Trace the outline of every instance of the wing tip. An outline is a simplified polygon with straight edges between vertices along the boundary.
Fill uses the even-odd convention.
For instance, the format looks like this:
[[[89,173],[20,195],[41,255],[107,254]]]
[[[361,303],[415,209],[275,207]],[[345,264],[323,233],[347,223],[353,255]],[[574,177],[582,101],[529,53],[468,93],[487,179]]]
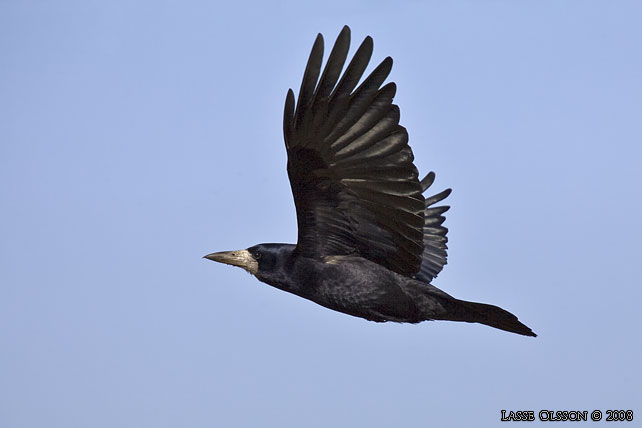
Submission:
[[[424,178],[420,180],[420,183],[422,188],[422,192],[425,192],[434,182],[436,176],[434,172],[435,171],[430,171]]]
[[[287,93],[284,107],[283,126],[284,137],[287,149],[290,147],[290,142],[293,138],[292,131],[292,123],[294,115],[295,99],[293,90],[289,88]]]
[[[364,39],[360,46],[359,45],[358,51],[359,51],[363,48],[367,53],[368,51],[368,59],[371,55],[374,47],[374,42],[372,37],[368,35]]]

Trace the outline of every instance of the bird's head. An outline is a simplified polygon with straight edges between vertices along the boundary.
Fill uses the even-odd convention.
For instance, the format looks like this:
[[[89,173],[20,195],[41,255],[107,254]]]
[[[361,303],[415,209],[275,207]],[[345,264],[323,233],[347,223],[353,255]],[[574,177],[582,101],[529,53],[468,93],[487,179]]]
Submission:
[[[217,262],[240,267],[261,280],[263,280],[262,276],[276,270],[280,270],[286,260],[293,249],[295,245],[283,244],[259,244],[243,250],[217,252],[206,255],[204,258]]]

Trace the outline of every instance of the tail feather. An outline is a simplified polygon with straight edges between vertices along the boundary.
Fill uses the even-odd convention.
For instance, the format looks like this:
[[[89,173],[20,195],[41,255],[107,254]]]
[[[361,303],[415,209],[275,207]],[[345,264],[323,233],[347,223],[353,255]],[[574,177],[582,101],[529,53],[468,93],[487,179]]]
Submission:
[[[454,299],[444,299],[441,303],[447,311],[447,315],[442,319],[454,321],[473,322],[484,324],[492,327],[526,336],[536,337],[537,335],[528,327],[519,321],[517,317],[511,313],[499,307],[487,304],[459,300]]]

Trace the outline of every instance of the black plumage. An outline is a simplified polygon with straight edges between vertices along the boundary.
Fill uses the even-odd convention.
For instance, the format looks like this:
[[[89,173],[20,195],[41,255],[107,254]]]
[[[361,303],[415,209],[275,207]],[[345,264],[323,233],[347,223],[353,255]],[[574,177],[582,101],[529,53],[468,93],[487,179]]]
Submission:
[[[367,36],[342,74],[350,43],[350,30],[346,25],[339,35],[322,72],[323,39],[320,33],[316,38],[304,74],[297,101],[292,90],[288,91],[285,104],[283,128],[288,160],[287,168],[297,213],[298,233],[297,244],[260,244],[244,250],[214,253],[204,257],[215,261],[243,267],[263,282],[313,301],[328,308],[377,322],[391,321],[415,323],[426,320],[444,320],[476,322],[524,335],[536,335],[513,315],[498,307],[455,299],[430,284],[447,262],[447,230],[443,224],[448,206],[434,206],[450,194],[450,188],[428,198],[423,196],[436,178],[432,171],[420,181],[408,140],[408,132],[399,123],[399,107],[392,103],[396,89],[394,82],[383,85],[391,70],[392,58],[386,57],[357,88],[372,55],[373,41]]]

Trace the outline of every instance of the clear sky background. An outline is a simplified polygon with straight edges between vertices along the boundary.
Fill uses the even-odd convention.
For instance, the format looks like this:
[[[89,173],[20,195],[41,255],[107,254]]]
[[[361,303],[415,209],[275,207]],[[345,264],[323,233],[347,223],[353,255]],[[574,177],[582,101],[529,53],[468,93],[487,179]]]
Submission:
[[[638,1],[487,1],[363,2],[1,1],[0,10],[0,427],[279,427],[500,426],[500,410],[584,410],[630,409],[642,420],[642,343],[640,334],[642,209],[642,3]],[[400,109],[420,173],[437,172],[436,190],[452,186],[446,225],[449,229],[449,263],[433,284],[459,298],[496,304],[516,314],[540,336],[527,338],[475,324],[428,322],[417,325],[378,324],[334,312],[267,286],[238,269],[201,259],[206,253],[247,247],[260,242],[296,242],[295,213],[286,174],[281,119],[286,90],[298,89],[311,44],[319,31],[326,36],[326,54],[344,23],[353,27],[353,49],[367,35],[374,36],[374,63],[391,54],[395,61],[390,80],[397,82]]]

